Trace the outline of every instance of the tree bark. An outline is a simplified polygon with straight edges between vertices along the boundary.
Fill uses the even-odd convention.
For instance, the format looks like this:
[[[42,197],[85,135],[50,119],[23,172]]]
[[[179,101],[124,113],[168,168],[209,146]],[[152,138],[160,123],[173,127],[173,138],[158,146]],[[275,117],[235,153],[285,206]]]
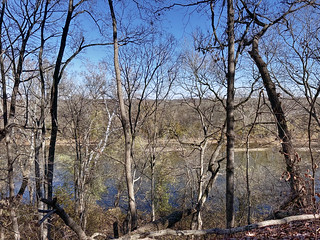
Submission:
[[[58,121],[57,117],[58,107],[58,86],[61,79],[61,70],[62,60],[64,53],[65,48],[70,24],[72,19],[72,15],[74,8],[73,4],[73,0],[69,0],[68,12],[63,31],[61,38],[59,52],[56,60],[55,67],[53,75],[53,81],[51,89],[50,111],[51,117],[51,121],[52,127],[51,132],[49,149],[48,164],[48,170],[46,175],[48,184],[48,199],[52,201],[53,191],[53,176],[54,166],[55,150],[58,128]]]
[[[44,76],[43,61],[43,54],[45,42],[44,31],[47,18],[48,10],[49,0],[45,0],[45,6],[42,21],[40,25],[40,39],[41,41],[38,58],[41,94],[40,107],[40,115],[39,119],[36,123],[35,136],[34,143],[35,147],[34,160],[35,174],[36,196],[36,203],[38,209],[44,209],[44,204],[39,200],[46,195],[44,180],[45,175],[46,161],[46,151],[45,136],[46,132],[45,119],[46,97],[45,82]],[[47,225],[45,224],[40,226],[40,239],[43,240],[47,239]],[[39,213],[39,220],[44,216]]]
[[[53,75],[53,81],[51,89],[50,107],[51,123],[51,130],[49,148],[48,158],[46,170],[45,176],[46,174],[47,192],[47,198],[52,201],[53,195],[53,184],[54,168],[55,152],[56,144],[58,129],[58,117],[57,119],[58,111],[58,88],[62,75],[61,69],[62,65],[62,61],[63,57],[70,25],[72,18],[73,10],[74,12],[73,0],[69,0],[67,16],[65,22],[62,33],[58,55],[55,63],[55,67]],[[48,225],[48,239],[51,239],[51,232],[50,225]]]
[[[228,59],[227,82],[227,127],[226,131],[227,137],[227,152],[226,175],[226,227],[231,229],[234,225],[234,145],[235,141],[234,124],[234,91],[235,69],[235,60],[234,53],[235,47],[234,24],[234,13],[233,0],[227,0],[227,9],[228,27],[227,31],[228,35]]]
[[[79,239],[80,240],[85,240],[89,239],[85,233],[82,229],[80,225],[79,225],[66,213],[62,207],[61,208],[57,202],[57,200],[56,198],[52,200],[46,199],[41,199],[41,201],[48,205],[50,207],[55,211],[47,214],[50,215],[53,213],[57,213],[62,220],[63,220],[65,224],[71,228],[77,235]]]
[[[1,133],[1,136],[0,141],[5,137],[5,133],[6,129],[4,128],[7,126],[8,122],[7,100],[7,94],[6,90],[7,86],[6,85],[6,81],[5,70],[3,52],[4,54],[2,37],[0,35],[0,62],[1,76],[2,92],[3,112],[4,126],[3,133]],[[3,22],[6,4],[6,1],[2,1],[0,17],[0,30],[1,34],[3,30]]]
[[[185,217],[186,217],[193,213],[194,212],[190,209],[186,209],[188,210],[180,211],[176,211],[167,216],[164,217],[151,222],[137,229],[130,234],[122,236],[118,239],[137,239],[142,238],[150,232],[157,231],[173,227],[175,224]]]
[[[130,133],[130,124],[128,116],[125,107],[123,95],[122,91],[122,87],[120,71],[119,60],[119,47],[117,35],[117,23],[116,18],[113,7],[113,0],[108,0],[112,19],[113,31],[114,55],[114,66],[116,77],[117,93],[120,110],[120,115],[125,141],[125,167],[126,179],[128,195],[129,215],[130,225],[129,230],[134,230],[137,226],[137,214],[135,197],[134,193],[134,189],[132,173],[132,154],[131,149],[132,141],[132,137]]]
[[[191,225],[191,229],[195,229],[199,230],[202,229],[202,224],[203,224],[201,216],[201,211],[203,204],[204,203],[201,204],[202,197],[204,193],[204,161],[205,153],[208,143],[208,129],[205,123],[203,114],[201,110],[199,108],[197,105],[196,110],[198,113],[202,127],[203,134],[204,138],[199,145],[199,159],[198,182],[197,203],[196,212],[192,217]],[[219,142],[218,145],[216,149],[217,150],[219,146]],[[209,181],[210,182],[211,178]]]
[[[203,190],[195,208],[195,211],[192,216],[192,223],[190,223],[194,226],[197,221],[198,215],[203,207],[203,206],[207,199],[217,178],[219,170],[220,170],[220,163],[225,159],[223,158],[217,161],[218,157],[224,141],[224,133],[225,125],[222,126],[220,138],[216,147],[210,159],[208,170],[211,174],[210,178],[207,183],[205,189]],[[217,163],[217,167],[215,169],[214,166],[215,163]]]
[[[188,236],[192,235],[199,236],[206,236],[214,234],[217,235],[227,235],[251,230],[265,227],[286,224],[295,221],[311,220],[320,219],[320,214],[306,214],[304,215],[290,216],[282,219],[265,221],[248,225],[229,229],[223,229],[217,228],[202,230],[177,230],[167,229],[156,231],[145,231],[144,233],[140,233],[134,234],[130,236],[124,236],[118,239],[128,239],[132,240],[137,239],[152,239],[156,237],[171,236]]]
[[[290,184],[291,194],[293,196],[299,196],[299,203],[303,205],[304,198],[302,200],[303,194],[300,173],[298,165],[299,157],[294,148],[291,139],[291,135],[289,130],[284,112],[280,102],[279,95],[277,94],[275,85],[272,80],[268,70],[267,65],[263,60],[259,53],[258,48],[259,37],[255,37],[252,43],[252,49],[249,53],[252,58],[255,62],[258,68],[262,78],[272,109],[277,121],[278,136],[281,142],[282,148],[282,152],[284,155],[288,177],[287,178]]]
[[[155,152],[154,154],[155,149],[156,148],[152,147],[152,154],[150,158],[151,177],[151,220],[154,221],[155,221],[155,163],[156,165],[155,156]]]
[[[5,138],[6,134],[6,130],[5,127],[7,126],[8,122],[7,118],[8,118],[7,106],[6,79],[5,74],[4,59],[3,55],[4,51],[3,52],[2,36],[0,36],[0,63],[1,79],[2,99],[3,119],[4,125],[2,130],[1,128],[0,137],[0,141]],[[2,1],[1,7],[0,20],[0,31],[2,34],[3,19],[6,5],[6,1]],[[0,231],[1,229],[0,238],[1,240],[4,239],[4,228],[2,225]],[[2,211],[0,209],[0,215],[2,215]]]

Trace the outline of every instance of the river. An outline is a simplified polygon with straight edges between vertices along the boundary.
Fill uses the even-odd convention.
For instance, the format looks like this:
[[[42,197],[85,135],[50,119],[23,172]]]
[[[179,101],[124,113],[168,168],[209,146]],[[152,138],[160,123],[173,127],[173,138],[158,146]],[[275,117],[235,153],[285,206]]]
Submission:
[[[252,209],[252,218],[259,219],[267,215],[282,202],[289,193],[289,185],[282,176],[285,175],[285,168],[284,157],[279,151],[279,147],[271,148],[258,148],[250,149],[250,160],[249,173]],[[191,206],[196,201],[195,188],[197,181],[195,174],[195,164],[192,160],[195,156],[189,155],[187,159],[175,153],[176,160],[163,163],[159,168],[166,173],[166,181],[162,183],[164,186],[163,193],[163,201],[167,201],[167,210],[179,209]],[[245,218],[247,206],[246,201],[246,154],[245,149],[237,149],[235,153],[235,207],[238,219]],[[115,171],[110,164],[105,164],[105,172],[110,172],[110,175],[105,183],[107,190],[102,196],[98,203],[107,209],[113,207],[119,190],[122,190],[120,197],[119,206],[125,209],[127,204],[125,186],[125,182],[119,182],[120,173],[115,175],[111,173]],[[224,213],[225,203],[225,165],[223,165],[205,206],[205,211],[211,214]],[[143,177],[135,183],[137,190],[137,204],[139,211],[146,213],[150,212],[150,182],[147,177]],[[309,155],[307,149],[300,149],[299,153],[302,160],[300,164],[302,174],[307,173],[308,169],[311,171]],[[60,176],[64,175],[68,171],[62,166],[57,167],[56,184],[62,183]],[[319,159],[319,153],[316,153],[315,159]],[[319,171],[317,171],[316,179],[319,179]],[[172,155],[167,155],[168,160]],[[147,171],[143,174],[148,175]]]

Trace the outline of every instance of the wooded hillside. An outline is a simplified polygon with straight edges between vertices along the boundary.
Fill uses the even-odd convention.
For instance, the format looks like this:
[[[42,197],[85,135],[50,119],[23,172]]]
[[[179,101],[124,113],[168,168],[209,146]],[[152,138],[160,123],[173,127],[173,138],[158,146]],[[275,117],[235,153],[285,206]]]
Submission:
[[[320,3],[316,0],[276,1],[229,0],[225,1],[158,1],[130,0],[126,1],[50,0],[2,0],[0,8],[0,164],[0,239],[104,239],[112,237],[125,239],[156,238],[204,238],[235,237],[278,238],[317,237],[319,200],[319,161],[320,123],[318,113],[320,107],[319,60]],[[284,223],[278,236],[270,226]]]

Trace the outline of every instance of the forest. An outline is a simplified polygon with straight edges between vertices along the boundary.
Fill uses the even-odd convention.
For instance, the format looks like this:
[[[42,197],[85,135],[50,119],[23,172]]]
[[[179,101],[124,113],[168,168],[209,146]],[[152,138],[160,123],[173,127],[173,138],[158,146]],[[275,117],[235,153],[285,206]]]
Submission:
[[[0,10],[0,146],[0,240],[37,239],[41,240],[62,239],[267,239],[317,239],[319,234],[320,160],[320,99],[320,2],[316,0],[116,0],[2,0]]]

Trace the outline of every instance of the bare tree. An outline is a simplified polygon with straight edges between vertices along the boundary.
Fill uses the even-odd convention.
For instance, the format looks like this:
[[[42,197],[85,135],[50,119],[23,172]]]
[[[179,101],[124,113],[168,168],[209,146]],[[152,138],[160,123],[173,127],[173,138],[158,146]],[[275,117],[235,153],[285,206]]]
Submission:
[[[142,36],[147,36],[144,43],[139,41],[139,45],[130,45],[122,46],[120,50],[118,46],[116,18],[114,13],[112,1],[108,1],[113,21],[114,43],[114,49],[115,55],[114,60],[117,85],[117,91],[120,110],[120,121],[121,119],[125,140],[125,159],[126,179],[128,191],[129,211],[129,229],[133,230],[137,227],[136,205],[134,196],[135,192],[134,182],[141,176],[134,177],[133,173],[142,174],[146,168],[146,162],[141,164],[135,156],[134,147],[134,142],[145,122],[157,111],[158,107],[164,100],[168,94],[173,80],[176,76],[176,65],[168,66],[171,56],[173,47],[173,43],[172,39],[166,39],[163,41],[155,35],[148,36],[145,34]]]
[[[159,113],[163,108],[173,82],[177,75],[176,64],[172,62],[173,44],[173,39],[169,38],[160,43],[152,42],[147,42],[138,46],[127,47],[123,47],[121,53],[122,60],[121,63],[126,97],[127,108],[130,124],[130,131],[132,135],[132,157],[134,164],[134,171],[137,175],[134,179],[139,179],[143,176],[147,166],[145,161],[139,160],[138,151],[135,147],[135,139],[141,135],[141,131],[148,126],[147,122],[154,120],[155,128],[159,119]],[[154,180],[155,157],[159,154],[155,152],[158,129],[150,129],[149,134],[152,134],[148,137],[154,136],[149,141],[153,146],[151,152],[150,160],[151,172],[151,190],[154,195],[155,178]],[[139,185],[137,185],[136,190],[139,190]],[[142,179],[138,183],[143,183]]]
[[[299,157],[293,146],[291,134],[288,127],[286,118],[280,100],[279,95],[276,90],[276,86],[273,82],[266,63],[262,58],[259,52],[259,41],[269,28],[278,23],[291,13],[295,12],[309,5],[309,2],[293,3],[285,4],[285,10],[273,20],[262,15],[260,19],[256,14],[259,4],[255,6],[254,11],[250,10],[247,4],[243,1],[245,9],[249,16],[259,28],[258,33],[254,34],[252,38],[248,43],[252,44],[252,49],[249,53],[257,66],[261,75],[272,109],[277,121],[278,136],[281,142],[283,152],[286,163],[287,172],[291,190],[291,195],[287,201],[290,202],[298,198],[299,204],[303,206],[304,199],[304,194],[301,183],[301,179],[298,165]]]
[[[76,2],[72,0],[69,0],[63,29],[60,40],[59,50],[56,59],[54,63],[53,78],[51,87],[50,104],[51,126],[50,140],[48,152],[48,159],[46,171],[46,180],[48,185],[47,198],[49,201],[52,200],[53,194],[53,177],[54,169],[55,151],[57,139],[58,127],[58,94],[59,84],[65,70],[69,63],[84,49],[92,46],[101,45],[107,45],[105,44],[85,44],[85,39],[82,35],[75,44],[75,48],[71,54],[71,55],[64,59],[64,55],[66,48],[67,44],[67,40],[72,20],[81,13],[86,12],[81,8],[85,0],[80,0]]]
[[[31,3],[22,2],[19,6],[8,5],[6,1],[2,1],[1,16],[1,61],[1,72],[3,105],[4,133],[3,137],[5,140],[7,160],[9,196],[11,204],[10,215],[12,220],[14,236],[15,239],[20,239],[20,232],[14,203],[15,202],[14,168],[15,158],[13,154],[12,143],[12,130],[14,125],[16,125],[16,116],[17,100],[19,93],[19,87],[23,77],[23,66],[26,56],[28,55],[27,46],[32,35],[37,31],[38,27],[37,23],[40,16],[41,4],[41,0],[35,4],[30,12],[27,10],[31,4]],[[12,91],[10,97],[10,103],[7,90],[9,86],[7,86],[9,72],[11,72],[13,76]],[[19,198],[21,198],[25,188],[23,187],[19,193]],[[9,67],[5,67],[5,62],[6,60],[10,62]],[[19,12],[20,13],[27,18],[19,17]],[[3,46],[5,41],[8,46]],[[9,24],[13,24],[16,28]],[[6,21],[3,20],[5,16]]]
[[[242,21],[244,17],[242,14],[243,8],[237,1],[235,4],[233,0],[227,0],[227,24],[225,28],[226,30],[226,42],[225,44],[217,34],[217,30],[220,22],[216,23],[216,12],[220,10],[215,9],[216,3],[212,1],[210,3],[213,37],[214,35],[214,43],[213,48],[221,49],[222,55],[222,59],[224,58],[223,51],[226,47],[227,51],[227,57],[225,69],[227,88],[226,113],[226,128],[227,144],[226,153],[227,157],[226,170],[226,225],[228,229],[234,227],[234,160],[235,162],[234,153],[235,138],[234,125],[235,121],[234,117],[236,105],[235,103],[235,81],[236,65],[241,54],[244,48],[244,40],[248,33],[251,22],[246,21]],[[212,48],[209,44],[202,49],[206,51],[212,49]],[[236,40],[235,32],[237,32],[237,38]]]
[[[315,198],[315,173],[317,168],[317,164],[312,143],[314,138],[315,133],[317,133],[316,126],[320,126],[317,103],[320,91],[319,84],[318,70],[319,62],[315,56],[318,47],[317,46],[319,31],[319,22],[314,20],[317,15],[317,10],[310,6],[294,14],[288,19],[286,26],[278,26],[277,31],[281,37],[278,44],[284,43],[284,50],[280,49],[279,53],[275,53],[276,59],[280,62],[277,66],[270,61],[269,68],[272,77],[285,95],[290,97],[302,110],[308,114],[308,119],[302,120],[308,122],[307,126],[301,126],[303,132],[308,131],[308,145],[311,163],[311,180],[310,202],[313,202]]]
[[[191,225],[191,229],[202,229],[201,211],[208,195],[211,190],[220,167],[220,166],[215,167],[223,141],[224,131],[224,118],[225,110],[224,101],[221,101],[224,96],[219,96],[219,92],[220,86],[216,89],[210,86],[220,84],[219,71],[215,65],[215,61],[210,55],[206,56],[200,56],[199,52],[193,54],[189,54],[184,57],[185,72],[183,72],[183,82],[180,86],[186,94],[183,94],[184,101],[184,105],[188,106],[191,112],[195,112],[197,118],[192,121],[193,125],[198,126],[196,129],[192,128],[196,135],[191,138],[197,139],[192,142],[188,142],[181,140],[179,134],[176,134],[182,147],[185,147],[190,153],[185,155],[196,158],[196,161],[190,161],[195,165],[190,168],[196,170],[196,178],[197,182],[196,193],[196,199],[193,199],[196,211],[193,214]],[[210,157],[207,150],[212,144],[213,141],[218,143]],[[211,177],[207,180],[205,168],[211,173]],[[193,152],[198,152],[197,156],[194,156]]]
[[[86,230],[87,216],[87,212],[90,202],[95,201],[94,194],[95,192],[94,185],[98,184],[100,180],[96,173],[101,165],[100,161],[103,153],[108,144],[110,136],[112,132],[116,106],[110,99],[106,99],[105,93],[108,91],[103,85],[105,84],[105,77],[102,72],[85,78],[97,78],[95,79],[90,79],[90,85],[69,88],[64,90],[65,94],[65,107],[62,112],[62,116],[66,123],[64,132],[69,133],[64,136],[67,138],[71,138],[74,143],[75,155],[75,159],[73,168],[75,208],[75,212],[79,216],[81,229]],[[91,95],[92,92],[96,95]],[[89,89],[94,87],[96,89]]]
[[[126,179],[128,195],[128,200],[130,219],[130,230],[134,230],[137,226],[137,213],[133,182],[132,171],[132,157],[131,148],[132,142],[130,134],[130,124],[128,116],[125,107],[124,99],[123,94],[120,68],[119,59],[119,47],[117,31],[117,22],[113,6],[113,0],[108,0],[110,10],[112,19],[113,33],[114,55],[114,65],[116,80],[117,90],[117,94],[119,103],[121,120],[125,139],[125,165]]]
[[[203,36],[197,39],[197,44],[196,49],[204,53],[211,52],[215,52],[216,62],[223,61],[222,68],[224,71],[227,91],[226,108],[226,126],[227,146],[226,151],[227,155],[226,174],[226,224],[228,228],[234,227],[234,148],[235,142],[234,121],[235,123],[234,112],[236,107],[235,100],[235,76],[236,66],[240,55],[244,49],[245,43],[245,39],[248,35],[250,26],[253,21],[245,21],[246,16],[242,14],[244,9],[240,2],[235,2],[232,0],[226,2],[228,3],[215,1],[205,1],[186,3],[174,3],[171,5],[161,9],[170,9],[176,6],[189,7],[196,7],[205,6],[209,7],[210,17],[211,21],[212,33],[207,38]],[[220,21],[222,12],[226,10],[226,15],[227,21],[225,25]]]
[[[234,123],[234,95],[235,67],[235,58],[234,54],[235,50],[234,20],[234,6],[233,0],[227,0],[227,11],[228,25],[227,29],[228,39],[228,60],[227,83],[227,102],[226,106],[227,114],[227,125],[226,129],[227,141],[227,153],[226,176],[226,216],[227,228],[231,228],[234,227],[234,146],[235,142]]]
[[[46,83],[46,78],[45,76],[47,72],[45,68],[46,66],[43,59],[45,44],[48,39],[46,39],[44,34],[47,20],[50,16],[50,13],[48,16],[49,5],[49,1],[45,1],[44,6],[43,18],[40,24],[40,45],[38,57],[39,70],[40,92],[40,116],[36,120],[34,134],[34,150],[35,148],[34,157],[35,180],[36,190],[36,201],[38,209],[44,209],[44,206],[40,200],[46,195],[45,188],[45,173],[47,165],[46,162],[46,138],[45,140],[46,132],[46,124],[45,124],[47,104],[48,100],[47,98]],[[46,226],[42,225],[40,227],[40,233],[41,239],[46,239],[47,235],[47,230]],[[42,217],[42,214],[39,212],[39,221]]]

